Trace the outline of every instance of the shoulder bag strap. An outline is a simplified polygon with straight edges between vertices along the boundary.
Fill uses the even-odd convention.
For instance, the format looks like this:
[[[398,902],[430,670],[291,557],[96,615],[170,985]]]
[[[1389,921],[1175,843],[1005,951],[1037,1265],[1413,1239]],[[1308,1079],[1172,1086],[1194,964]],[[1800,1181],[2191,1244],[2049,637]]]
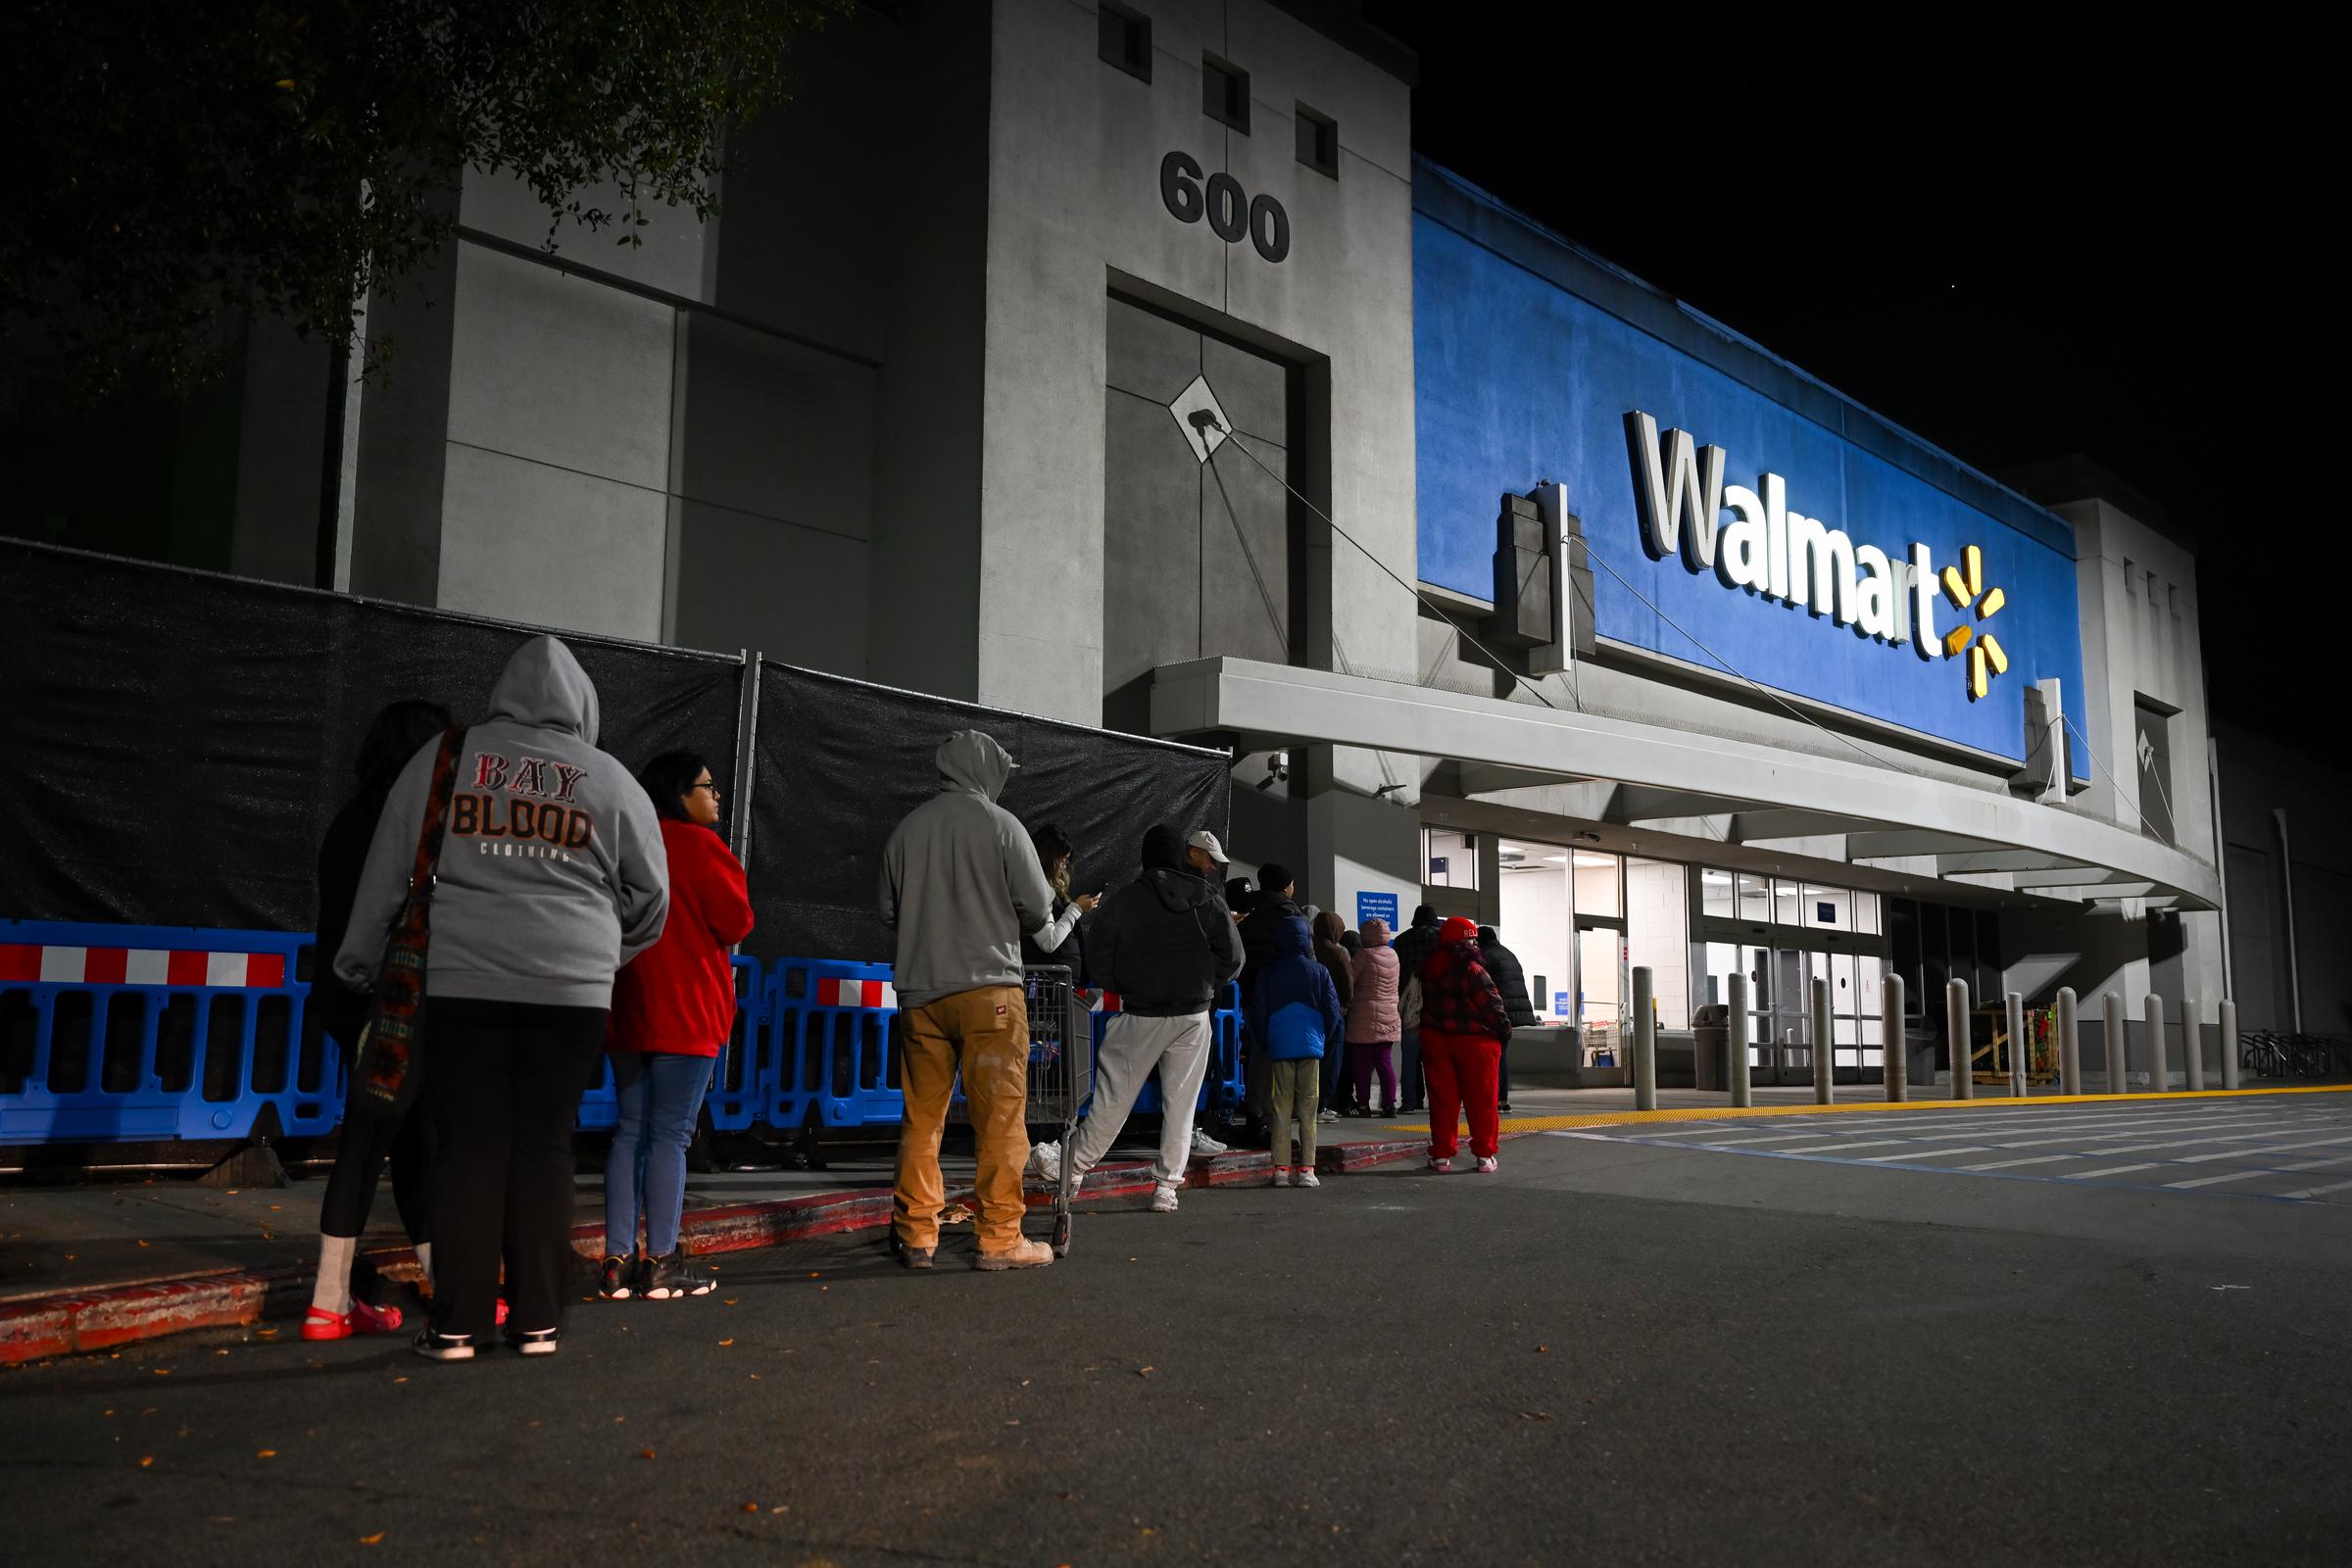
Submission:
[[[437,867],[444,841],[455,776],[467,729],[454,724],[445,729],[431,777],[426,809],[420,828],[410,883],[411,902],[420,903],[427,899],[437,876]]]

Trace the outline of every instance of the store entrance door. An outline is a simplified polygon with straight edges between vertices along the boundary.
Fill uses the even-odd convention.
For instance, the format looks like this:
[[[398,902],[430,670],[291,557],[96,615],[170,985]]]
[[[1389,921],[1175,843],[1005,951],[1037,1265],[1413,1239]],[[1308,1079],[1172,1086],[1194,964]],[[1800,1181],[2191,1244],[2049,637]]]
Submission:
[[[1751,1081],[1758,1084],[1804,1085],[1812,1083],[1815,1042],[1811,1005],[1811,981],[1823,979],[1831,988],[1833,1076],[1842,1084],[1866,1081],[1883,1066],[1878,1009],[1884,962],[1880,957],[1787,948],[1742,947],[1739,952],[1746,962],[1751,986]]]

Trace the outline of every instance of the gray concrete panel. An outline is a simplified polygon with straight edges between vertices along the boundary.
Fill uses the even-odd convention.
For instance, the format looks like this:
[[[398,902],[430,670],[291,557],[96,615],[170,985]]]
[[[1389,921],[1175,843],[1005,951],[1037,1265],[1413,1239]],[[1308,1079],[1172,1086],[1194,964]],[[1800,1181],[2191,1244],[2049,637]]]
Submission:
[[[443,608],[538,624],[653,642],[661,639],[667,503],[661,491],[634,487],[452,442],[447,455],[437,604]]]
[[[1288,368],[1259,354],[1210,338],[1201,339],[1200,368],[1233,428],[1283,447],[1289,446],[1289,405],[1290,373]]]
[[[390,343],[391,357],[362,397],[351,584],[355,593],[418,605],[436,604],[439,570],[458,252],[465,247],[452,243],[395,293],[374,295],[368,306],[369,336]]]
[[[450,381],[449,439],[645,488],[663,489],[668,484],[670,393],[675,310],[480,247],[462,244],[457,267],[457,322]]]
[[[1230,7],[1227,56],[1251,74],[1253,136],[1264,137],[1278,129],[1286,154],[1295,155],[1291,118],[1298,101],[1336,121],[1342,148],[1406,179],[1410,173],[1409,90],[1406,83],[1334,44],[1303,23],[1275,6],[1243,4]],[[1271,115],[1281,116],[1280,126],[1270,125]]]
[[[1125,392],[1107,390],[1103,567],[1100,614],[1102,655],[1101,702],[1144,681],[1157,664],[1198,656],[1200,641],[1202,472],[1166,411]],[[1140,731],[1148,727],[1148,697],[1139,696],[1125,707],[1108,700],[1103,720]],[[1072,608],[1088,603],[1083,597],[1073,597]],[[1033,612],[1039,606],[1036,593],[1029,597]]]
[[[1201,572],[1200,653],[1203,656],[1224,654],[1287,663],[1292,645],[1291,571],[1288,544],[1290,499],[1280,480],[1287,473],[1288,454],[1252,439],[1249,456],[1227,443],[1203,469],[1200,514]]]
[[[871,536],[879,372],[849,361],[794,345],[714,318],[688,316],[682,440],[673,489],[687,498],[859,538]]]
[[[651,205],[640,209],[648,223],[631,229],[612,222],[593,230],[567,217],[552,214],[518,176],[466,171],[460,212],[460,222],[537,249],[553,237],[557,255],[687,298],[709,300],[704,284],[706,233],[689,209]],[[628,213],[628,200],[617,185],[607,183],[584,189],[575,198],[581,205],[618,214]],[[632,231],[640,240],[635,246],[618,244],[615,240]]]
[[[865,676],[870,548],[865,542],[688,499],[681,506],[676,563],[679,612],[673,643],[726,654],[747,648],[787,663],[857,677]]]
[[[1106,385],[1163,405],[1170,402],[1203,371],[1201,336],[1197,330],[1114,297],[1105,301]],[[1237,417],[1230,405],[1225,405],[1229,417]]]

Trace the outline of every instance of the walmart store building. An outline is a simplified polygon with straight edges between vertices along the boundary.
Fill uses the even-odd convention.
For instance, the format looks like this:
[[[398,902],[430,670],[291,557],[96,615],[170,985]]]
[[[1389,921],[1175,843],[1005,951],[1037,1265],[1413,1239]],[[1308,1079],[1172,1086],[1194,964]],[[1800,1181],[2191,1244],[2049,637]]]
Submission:
[[[321,458],[314,349],[256,331],[242,383],[243,436],[220,565],[310,581],[323,465],[335,585],[458,610],[770,658],[1004,708],[1233,747],[1236,856],[1298,867],[1302,899],[1349,916],[1427,904],[1499,925],[1574,1054],[1622,1028],[1630,964],[1653,968],[1667,1029],[1753,976],[1760,1070],[1805,1074],[1805,981],[1832,981],[1840,1074],[1878,1075],[1881,985],[1902,973],[1929,1073],[1947,976],[1985,996],[2158,992],[2211,1028],[2225,988],[2223,903],[2191,554],[2092,478],[2049,474],[2039,502],[1994,481],[1410,153],[1410,61],[1381,36],[1271,0],[997,0],[872,9],[804,48],[794,97],[738,139],[718,220],[658,226],[640,251],[574,234],[545,256],[545,220],[514,187],[471,175],[429,309],[379,299],[369,325],[401,341],[394,377],[351,391]]]

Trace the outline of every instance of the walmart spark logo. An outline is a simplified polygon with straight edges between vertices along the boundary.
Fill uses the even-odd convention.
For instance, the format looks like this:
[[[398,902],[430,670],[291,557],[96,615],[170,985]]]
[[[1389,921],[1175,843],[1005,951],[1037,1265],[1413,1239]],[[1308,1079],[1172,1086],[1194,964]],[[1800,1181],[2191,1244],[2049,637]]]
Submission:
[[[1973,544],[1964,548],[1964,567],[1945,565],[1940,577],[1944,591],[1956,609],[1966,612],[1974,605],[1977,626],[1957,625],[1942,639],[1945,657],[1957,657],[1965,648],[1969,654],[1967,684],[1971,702],[1986,697],[1992,676],[2007,672],[2009,661],[1996,636],[1980,628],[2006,604],[2004,591],[1998,587],[1984,589],[1981,548]],[[1977,646],[1969,647],[1973,635]]]

